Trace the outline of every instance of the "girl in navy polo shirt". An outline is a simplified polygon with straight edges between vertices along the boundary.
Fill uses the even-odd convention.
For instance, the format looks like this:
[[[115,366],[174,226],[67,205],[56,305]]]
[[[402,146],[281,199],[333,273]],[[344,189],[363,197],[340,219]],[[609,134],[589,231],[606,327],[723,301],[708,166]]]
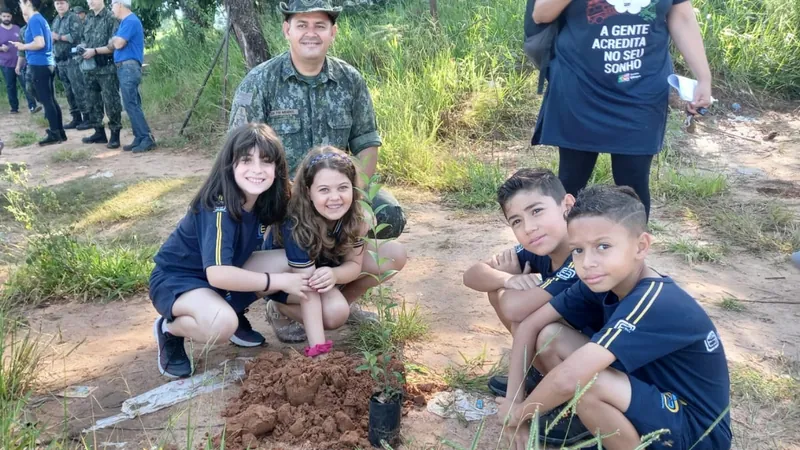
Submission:
[[[309,275],[282,273],[289,269],[282,251],[254,253],[263,240],[262,226],[282,222],[290,196],[286,158],[281,142],[273,130],[266,125],[253,123],[243,125],[230,133],[212,168],[209,176],[191,203],[189,211],[155,256],[155,266],[150,279],[150,297],[160,316],[154,323],[154,332],[158,345],[158,363],[161,374],[172,377],[188,377],[192,371],[191,363],[184,349],[184,338],[188,337],[202,345],[229,340],[239,345],[259,345],[264,342],[263,336],[253,331],[244,315],[244,308],[256,299],[255,292],[275,292],[279,290],[300,296],[307,287]]]
[[[271,296],[268,314],[271,319],[283,314],[304,325],[308,341],[305,354],[311,358],[329,352],[333,343],[325,338],[324,329],[337,329],[346,323],[350,312],[349,302],[354,301],[365,291],[366,271],[378,273],[370,256],[366,255],[364,237],[368,231],[359,202],[361,196],[356,187],[357,168],[349,154],[329,146],[310,150],[302,162],[295,176],[286,220],[275,234],[270,232],[265,243],[265,248],[284,248],[288,264],[294,272],[310,275],[309,286],[313,290],[300,297],[286,291]],[[381,270],[399,270],[400,266],[388,258]],[[393,241],[385,245],[400,245]]]
[[[710,104],[711,92],[711,77],[698,24],[692,6],[688,0],[535,0],[532,17],[536,23],[548,23],[559,20],[560,31],[556,38],[554,59],[550,62],[548,84],[532,140],[533,145],[559,146],[559,177],[568,193],[575,195],[587,184],[599,153],[610,153],[615,184],[632,186],[645,206],[648,215],[650,206],[649,175],[652,158],[662,147],[667,119],[669,86],[666,78],[673,72],[668,46],[671,37],[698,81],[694,99],[687,108],[691,113]]]

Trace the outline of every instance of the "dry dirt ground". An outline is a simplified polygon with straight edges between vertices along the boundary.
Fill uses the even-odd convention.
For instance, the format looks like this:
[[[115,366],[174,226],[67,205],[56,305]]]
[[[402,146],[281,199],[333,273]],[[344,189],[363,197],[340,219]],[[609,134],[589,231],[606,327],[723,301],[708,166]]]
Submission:
[[[462,286],[462,274],[471,264],[514,243],[514,237],[497,211],[465,211],[448,207],[432,194],[395,188],[407,212],[410,225],[399,241],[408,246],[409,263],[391,285],[411,305],[418,304],[431,329],[428,338],[406,345],[406,358],[439,372],[449,364],[461,362],[461,354],[471,357],[486,351],[490,363],[498,360],[512,343],[484,296]],[[167,382],[156,372],[156,349],[151,329],[155,314],[145,293],[107,304],[67,302],[27,311],[31,326],[48,337],[51,356],[39,373],[42,384],[32,413],[54,433],[68,432],[80,439],[80,431],[98,419],[118,413],[122,401]],[[753,367],[765,376],[798,376],[787,369],[800,367],[800,306],[800,272],[791,266],[785,254],[769,253],[755,255],[734,249],[718,263],[690,263],[658,246],[649,263],[660,272],[671,275],[701,302],[718,327],[731,362]],[[718,121],[724,134],[701,127],[682,150],[697,156],[698,165],[705,170],[724,172],[733,181],[733,195],[764,200],[778,198],[796,212],[800,191],[800,116],[798,112],[754,113],[754,121],[729,116]],[[26,162],[34,181],[54,185],[100,172],[111,172],[119,182],[148,178],[169,178],[205,175],[210,166],[209,151],[193,148],[157,150],[140,156],[81,144],[79,138],[90,133],[69,131],[70,140],[60,146],[9,148],[12,132],[42,129],[25,115],[2,117],[0,135],[7,143],[0,162]],[[165,410],[124,422],[112,429],[82,436],[89,448],[103,448],[106,443],[128,443],[123,448],[148,448],[166,441],[183,447],[190,438],[196,447],[205,431],[218,432],[223,422],[220,416],[227,400],[239,393],[235,385]],[[737,448],[800,449],[797,409],[779,415],[773,405],[751,397],[732,406]],[[464,445],[471,439],[477,424],[464,426],[456,420],[443,420],[423,410],[411,410],[403,420],[405,448],[441,448],[441,437]],[[226,344],[207,351],[198,348],[193,351],[200,368],[212,367],[229,358],[256,355],[264,349],[242,349]],[[653,216],[667,231],[657,234],[658,240],[693,232],[691,225],[666,214],[667,205],[655,204]],[[265,322],[263,303],[256,303],[248,314],[255,327],[266,335],[271,351],[284,349]],[[92,157],[86,162],[51,163],[50,154],[61,149],[87,149]],[[73,384],[98,387],[90,398],[63,400],[52,393]],[[154,231],[164,238],[183,214],[183,205],[165,215]],[[491,419],[479,448],[496,448],[499,430]],[[720,308],[721,299],[733,296],[741,300],[746,309],[738,312]],[[523,156],[532,151],[520,141],[514,148]],[[187,201],[192,191],[169,193]],[[778,136],[767,142],[761,138],[773,130]],[[132,139],[125,129],[123,144]]]

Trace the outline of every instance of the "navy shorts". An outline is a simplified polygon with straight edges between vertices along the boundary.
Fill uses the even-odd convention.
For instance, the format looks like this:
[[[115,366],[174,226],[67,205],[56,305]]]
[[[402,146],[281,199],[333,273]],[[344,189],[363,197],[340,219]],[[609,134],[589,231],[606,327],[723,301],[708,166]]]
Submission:
[[[628,374],[632,390],[630,406],[624,415],[630,421],[641,436],[648,434],[661,429],[669,429],[669,433],[662,434],[659,439],[647,448],[653,449],[674,450],[688,450],[705,430],[695,431],[688,417],[691,414],[687,411],[686,404],[673,394],[669,392],[662,392],[656,387],[638,379]]]
[[[156,268],[151,274],[149,292],[153,305],[157,312],[169,322],[175,320],[172,311],[175,302],[181,295],[194,289],[205,288],[213,290],[226,300],[237,313],[241,312],[257,299],[255,293],[229,292],[212,287],[206,279],[184,274],[168,274]]]

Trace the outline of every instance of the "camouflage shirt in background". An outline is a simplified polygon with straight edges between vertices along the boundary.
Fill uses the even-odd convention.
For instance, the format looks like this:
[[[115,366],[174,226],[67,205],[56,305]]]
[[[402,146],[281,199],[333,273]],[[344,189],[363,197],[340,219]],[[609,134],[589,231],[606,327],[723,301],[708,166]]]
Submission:
[[[71,54],[71,49],[76,45],[81,42],[83,25],[78,16],[68,10],[63,17],[56,16],[51,25],[51,31],[59,35],[66,37],[67,41],[53,40],[54,52],[54,56],[57,63],[66,64],[74,55]]]
[[[91,48],[108,47],[109,41],[115,34],[119,25],[119,21],[115,18],[109,9],[105,7],[97,14],[90,10],[87,13],[83,28],[83,43],[85,48]],[[106,55],[97,55],[94,57],[98,67],[90,71],[92,73],[104,74],[105,73],[112,73],[116,74],[116,67],[113,62],[113,54]],[[103,61],[108,62],[103,65]]]
[[[248,122],[263,122],[271,126],[280,137],[286,151],[290,176],[294,176],[295,170],[307,152],[315,146],[330,145],[355,154],[367,148],[381,146],[381,141],[378,133],[372,101],[364,79],[357,70],[342,60],[327,56],[321,73],[315,77],[305,77],[297,72],[291,61],[288,51],[253,68],[242,81],[236,92],[231,109],[230,130]]]

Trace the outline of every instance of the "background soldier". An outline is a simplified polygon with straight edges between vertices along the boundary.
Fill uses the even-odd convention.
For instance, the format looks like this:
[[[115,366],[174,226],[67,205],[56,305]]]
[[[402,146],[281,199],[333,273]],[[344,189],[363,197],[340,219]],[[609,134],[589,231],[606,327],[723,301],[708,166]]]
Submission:
[[[113,48],[110,44],[110,40],[117,30],[118,22],[109,10],[105,7],[104,0],[88,0],[88,4],[91,10],[87,15],[83,31],[82,57],[81,68],[85,77],[87,94],[87,105],[89,112],[89,125],[95,129],[95,133],[88,137],[83,138],[83,143],[107,143],[107,148],[114,149],[120,147],[121,107],[118,78],[113,60]],[[103,108],[109,120],[108,124],[111,131],[110,139],[107,139],[103,123]]]
[[[86,13],[85,9],[81,6],[76,6],[72,8],[72,12],[77,15],[80,20],[81,24],[85,23]]]
[[[57,75],[63,84],[68,103],[72,120],[64,125],[64,129],[72,129],[77,128],[82,130],[89,129],[87,109],[84,104],[86,95],[83,76],[79,68],[79,62],[70,51],[77,43],[81,42],[82,23],[75,13],[69,12],[69,4],[67,0],[56,0],[54,4],[58,15],[53,21],[51,26],[55,60],[57,65]]]

